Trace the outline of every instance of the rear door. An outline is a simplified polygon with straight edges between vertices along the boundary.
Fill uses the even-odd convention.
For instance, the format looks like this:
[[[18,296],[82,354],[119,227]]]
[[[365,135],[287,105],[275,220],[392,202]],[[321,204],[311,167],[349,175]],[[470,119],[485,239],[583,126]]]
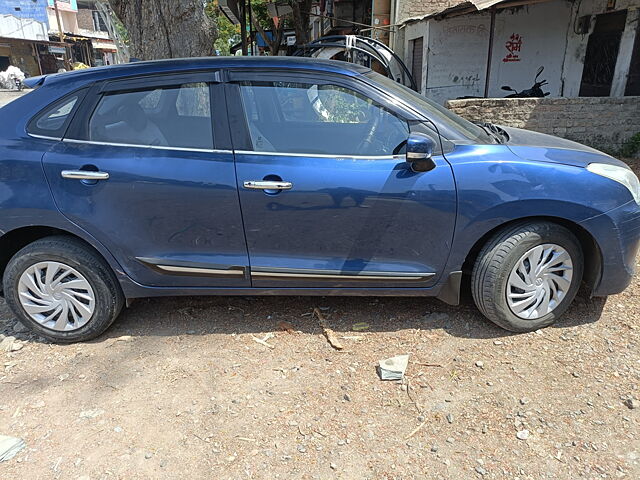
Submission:
[[[58,207],[64,215],[108,247],[134,281],[145,285],[178,287],[201,286],[250,286],[246,271],[248,260],[238,199],[225,102],[215,72],[193,74],[167,75],[112,82],[94,86],[79,109],[63,141],[52,148],[43,158],[45,171]]]
[[[436,168],[428,172],[414,172],[399,153],[410,131],[408,121],[365,84],[336,76],[298,73],[294,76],[254,72],[231,72],[227,98],[230,103],[238,183],[254,287],[429,287],[437,281],[449,254],[455,218],[456,196],[451,168],[442,155],[435,155]]]

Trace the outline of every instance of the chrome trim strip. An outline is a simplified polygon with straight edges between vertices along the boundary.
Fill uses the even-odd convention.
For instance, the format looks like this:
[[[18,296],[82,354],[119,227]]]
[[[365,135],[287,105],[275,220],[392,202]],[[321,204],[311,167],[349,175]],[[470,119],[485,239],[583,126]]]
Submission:
[[[200,274],[215,275],[238,276],[244,276],[244,270],[222,269],[199,268],[191,267],[187,267],[168,265],[153,265],[161,270],[176,273],[191,273]]]
[[[426,280],[436,275],[434,273],[420,272],[358,272],[354,274],[345,274],[337,270],[288,269],[284,269],[263,267],[252,267],[251,272],[252,277],[302,278],[342,279],[343,280],[358,280],[362,281],[373,280],[417,281],[420,280]]]
[[[234,153],[245,155],[281,156],[290,157],[309,157],[341,159],[361,159],[368,160],[391,159],[403,160],[405,155],[388,155],[376,156],[354,155],[330,154],[304,153],[290,153],[268,152],[257,151],[237,150]]]
[[[60,137],[51,137],[43,135],[34,134],[27,132],[27,135],[33,138],[49,140],[60,141],[63,139]]]
[[[233,150],[209,149],[205,149],[182,147],[156,146],[152,145],[141,145],[118,143],[94,141],[71,139],[66,137],[63,142],[82,144],[123,147],[140,148],[146,148],[159,150],[182,151],[194,152],[211,153],[217,153],[232,154]]]

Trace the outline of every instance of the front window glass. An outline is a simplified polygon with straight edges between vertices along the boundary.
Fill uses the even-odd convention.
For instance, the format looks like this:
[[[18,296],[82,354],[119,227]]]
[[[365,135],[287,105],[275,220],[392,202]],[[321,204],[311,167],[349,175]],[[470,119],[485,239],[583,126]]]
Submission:
[[[390,155],[407,139],[409,131],[407,122],[367,97],[353,90],[336,85],[286,82],[244,82],[240,87],[247,121],[254,150],[273,152],[341,155],[378,156]]]
[[[117,144],[209,149],[213,148],[210,101],[208,83],[193,83],[132,91],[110,93],[102,97],[89,122],[89,140]]]
[[[456,140],[489,141],[493,143],[490,136],[481,128],[473,123],[468,121],[422,95],[407,87],[383,75],[370,71],[367,75],[386,90],[405,100],[408,104],[413,105],[427,114],[427,118],[435,123],[439,126],[440,132],[444,137],[450,140]]]

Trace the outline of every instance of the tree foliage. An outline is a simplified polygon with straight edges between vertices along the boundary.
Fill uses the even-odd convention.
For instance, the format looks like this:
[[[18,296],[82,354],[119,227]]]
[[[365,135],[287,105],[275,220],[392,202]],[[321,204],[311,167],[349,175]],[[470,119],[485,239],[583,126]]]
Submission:
[[[215,42],[215,49],[218,54],[223,55],[230,55],[230,47],[239,42],[240,42],[240,25],[235,25],[229,21],[225,14],[220,10],[218,0],[211,0],[206,3],[205,11],[209,17],[217,23],[218,31],[218,36]]]

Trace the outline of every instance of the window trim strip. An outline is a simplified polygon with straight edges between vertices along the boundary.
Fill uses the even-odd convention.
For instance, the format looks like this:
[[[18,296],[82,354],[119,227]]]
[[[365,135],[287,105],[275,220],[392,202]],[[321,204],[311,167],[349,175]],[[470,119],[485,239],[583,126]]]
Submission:
[[[261,156],[277,156],[300,157],[325,158],[340,159],[371,160],[405,160],[406,158],[404,154],[390,155],[381,155],[377,156],[373,155],[369,156],[365,155],[354,155],[332,154],[302,153],[267,152],[260,151],[240,150],[235,150],[235,154]]]
[[[185,147],[156,146],[154,145],[140,145],[120,143],[105,142],[65,138],[61,141],[69,143],[107,146],[112,146],[134,148],[147,148],[159,150],[180,151],[210,153],[217,153],[232,154],[233,150],[213,149],[204,149]]]

